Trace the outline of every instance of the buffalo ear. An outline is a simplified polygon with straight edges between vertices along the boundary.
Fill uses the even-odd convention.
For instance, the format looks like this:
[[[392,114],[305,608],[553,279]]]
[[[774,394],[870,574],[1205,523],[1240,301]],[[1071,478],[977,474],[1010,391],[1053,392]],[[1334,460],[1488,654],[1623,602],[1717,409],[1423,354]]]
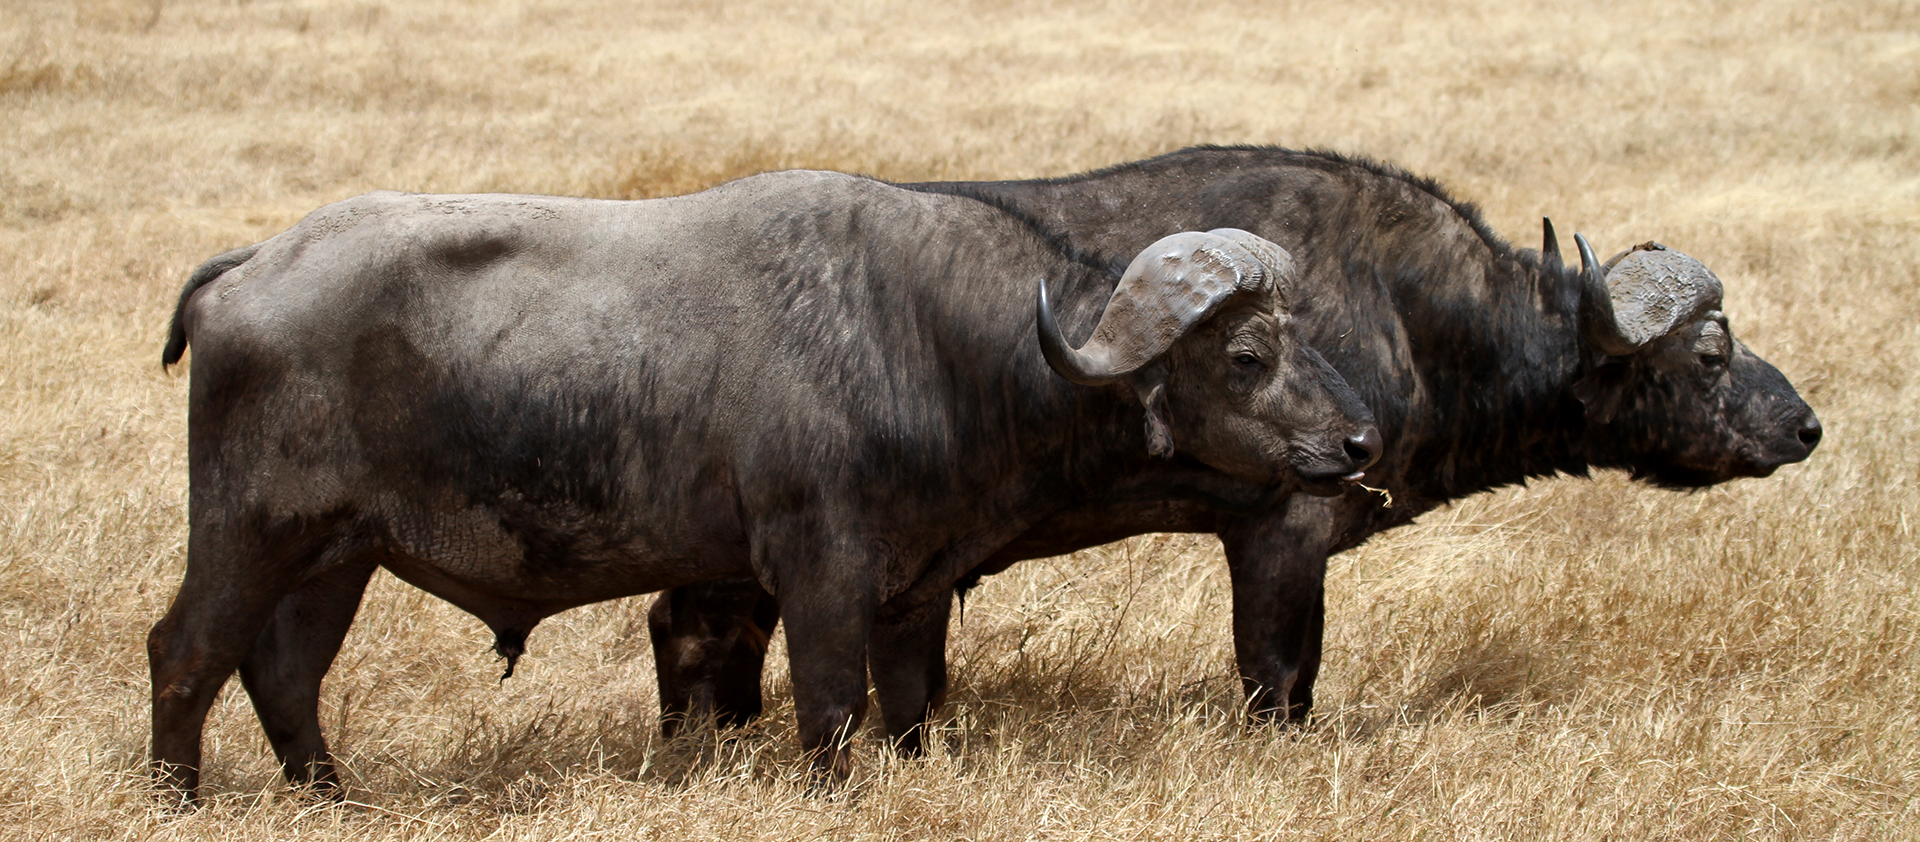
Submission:
[[[1589,423],[1605,425],[1611,422],[1619,410],[1628,377],[1627,366],[1616,362],[1598,364],[1573,383],[1572,394],[1584,406],[1586,419]]]
[[[1138,371],[1130,380],[1136,397],[1144,409],[1148,453],[1154,457],[1170,458],[1175,450],[1167,418],[1168,410],[1166,394],[1167,372],[1165,364],[1152,364]]]

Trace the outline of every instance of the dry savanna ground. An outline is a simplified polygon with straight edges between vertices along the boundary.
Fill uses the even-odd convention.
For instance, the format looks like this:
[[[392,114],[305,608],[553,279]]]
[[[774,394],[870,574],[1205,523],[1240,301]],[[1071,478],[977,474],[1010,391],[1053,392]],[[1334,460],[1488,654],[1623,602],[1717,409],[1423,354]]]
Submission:
[[[1253,3],[514,0],[6,0],[0,15],[0,834],[12,838],[353,839],[1337,838],[1342,839],[1909,839],[1920,837],[1920,374],[1920,9],[1911,0]],[[155,808],[143,778],[149,713],[143,635],[170,599],[184,565],[186,376],[156,364],[172,302],[187,271],[213,253],[270,236],[316,206],[374,188],[656,197],[767,169],[816,166],[904,179],[1061,175],[1202,142],[1331,147],[1403,163],[1481,204],[1495,228],[1530,245],[1543,213],[1607,250],[1654,237],[1703,259],[1725,279],[1735,331],[1793,379],[1827,424],[1827,440],[1808,463],[1701,493],[1669,494],[1610,476],[1549,481],[1469,499],[1333,560],[1321,718],[1303,730],[1248,729],[1237,715],[1224,566],[1211,536],[1153,536],[1017,568],[976,590],[951,643],[957,687],[931,758],[890,760],[868,733],[850,794],[811,800],[801,790],[785,667],[771,675],[772,716],[726,739],[660,740],[640,599],[574,610],[540,626],[517,676],[503,683],[481,623],[381,574],[324,691],[321,713],[352,781],[349,805],[314,804],[284,790],[243,692],[229,686],[207,730],[207,809],[181,816]]]

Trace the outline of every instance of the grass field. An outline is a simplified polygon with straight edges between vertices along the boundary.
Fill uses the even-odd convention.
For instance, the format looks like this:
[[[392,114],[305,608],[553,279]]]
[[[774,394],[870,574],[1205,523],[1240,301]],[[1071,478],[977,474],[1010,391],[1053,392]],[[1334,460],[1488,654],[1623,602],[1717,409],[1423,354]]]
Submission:
[[[0,837],[85,839],[875,839],[1920,839],[1920,98],[1920,4],[1909,1],[1271,3],[544,2],[540,0],[9,0],[0,11],[0,721]],[[727,739],[659,740],[642,599],[592,606],[547,621],[506,683],[481,623],[381,574],[324,691],[321,714],[351,783],[349,805],[314,804],[285,791],[243,691],[229,686],[207,729],[207,809],[172,815],[148,798],[145,633],[169,601],[184,565],[186,376],[157,365],[167,319],[184,274],[209,255],[275,234],[318,205],[372,189],[666,196],[760,170],[810,166],[910,179],[1062,175],[1204,142],[1328,147],[1398,162],[1481,204],[1494,228],[1530,246],[1542,214],[1607,251],[1653,237],[1702,259],[1724,278],[1734,331],[1793,380],[1827,426],[1810,462],[1697,494],[1664,493],[1608,475],[1476,496],[1332,561],[1319,721],[1305,730],[1248,729],[1238,715],[1224,563],[1211,536],[1153,536],[1017,568],[974,591],[952,643],[956,689],[932,757],[903,763],[863,740],[857,784],[836,800],[804,797],[783,658],[774,658],[771,717]]]

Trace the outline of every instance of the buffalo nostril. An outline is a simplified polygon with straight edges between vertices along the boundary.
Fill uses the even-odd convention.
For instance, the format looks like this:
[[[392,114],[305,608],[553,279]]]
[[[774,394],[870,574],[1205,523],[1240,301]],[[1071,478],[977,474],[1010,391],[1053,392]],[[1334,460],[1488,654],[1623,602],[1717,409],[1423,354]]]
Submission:
[[[1811,419],[1798,431],[1798,438],[1809,450],[1813,449],[1821,440],[1823,433],[1822,427],[1817,419]]]
[[[1343,446],[1346,454],[1356,465],[1355,471],[1363,471],[1372,466],[1379,458],[1382,452],[1381,436],[1376,427],[1369,426],[1362,433],[1348,438]]]

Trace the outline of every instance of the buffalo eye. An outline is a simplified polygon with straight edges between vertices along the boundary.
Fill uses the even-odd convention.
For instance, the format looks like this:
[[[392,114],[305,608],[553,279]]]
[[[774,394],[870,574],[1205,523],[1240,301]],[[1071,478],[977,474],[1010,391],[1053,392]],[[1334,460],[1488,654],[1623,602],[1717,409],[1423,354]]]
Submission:
[[[1255,355],[1248,352],[1240,352],[1233,357],[1233,362],[1242,367],[1249,368],[1255,368],[1260,366],[1260,359]]]
[[[1731,340],[1724,326],[1714,319],[1702,322],[1696,329],[1697,333],[1692,344],[1692,349],[1703,366],[1711,370],[1718,370],[1727,366],[1731,349]]]

